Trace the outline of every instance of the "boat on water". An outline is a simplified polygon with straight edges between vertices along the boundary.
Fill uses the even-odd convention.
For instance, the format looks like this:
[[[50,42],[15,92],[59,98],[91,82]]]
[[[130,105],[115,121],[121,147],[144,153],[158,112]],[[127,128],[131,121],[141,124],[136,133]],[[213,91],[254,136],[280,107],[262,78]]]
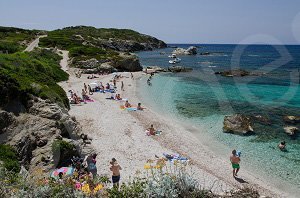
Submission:
[[[176,59],[175,58],[177,57],[176,54],[172,54],[167,57],[172,58]]]
[[[173,60],[169,60],[170,65],[171,64],[175,64],[181,62],[181,59],[179,58],[174,58]]]

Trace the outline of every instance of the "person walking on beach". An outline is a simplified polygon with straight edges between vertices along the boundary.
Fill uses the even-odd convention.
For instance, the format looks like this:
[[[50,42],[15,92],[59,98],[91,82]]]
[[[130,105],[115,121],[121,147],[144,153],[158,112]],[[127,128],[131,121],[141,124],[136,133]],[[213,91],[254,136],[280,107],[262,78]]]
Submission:
[[[124,91],[124,84],[122,80],[121,83],[121,90]]]
[[[118,164],[116,159],[114,158],[113,157],[110,163],[111,165],[110,169],[112,172],[112,178],[113,186],[117,188],[118,190],[119,188],[120,174],[120,170],[122,170],[121,166]]]
[[[240,158],[237,154],[237,152],[238,151],[234,150],[233,149],[232,154],[230,157],[230,160],[232,164],[233,172],[233,177],[237,177],[237,173],[239,172],[240,167],[239,162],[240,164]]]
[[[130,75],[131,73],[131,79],[134,79],[134,77],[131,71]]]

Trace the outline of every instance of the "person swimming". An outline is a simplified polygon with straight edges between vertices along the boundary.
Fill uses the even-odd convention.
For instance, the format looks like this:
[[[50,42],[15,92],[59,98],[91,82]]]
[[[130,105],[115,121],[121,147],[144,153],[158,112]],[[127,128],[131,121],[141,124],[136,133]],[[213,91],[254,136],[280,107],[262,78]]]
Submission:
[[[281,144],[278,145],[278,148],[282,151],[286,150],[286,143],[287,142],[283,141],[279,143]]]

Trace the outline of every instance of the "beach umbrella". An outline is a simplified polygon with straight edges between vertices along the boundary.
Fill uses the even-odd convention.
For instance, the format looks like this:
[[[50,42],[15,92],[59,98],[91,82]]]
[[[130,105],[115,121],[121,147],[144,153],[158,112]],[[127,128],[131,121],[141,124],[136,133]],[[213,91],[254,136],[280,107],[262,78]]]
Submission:
[[[50,176],[55,179],[59,179],[58,178],[59,173],[63,173],[63,175],[68,176],[74,175],[73,174],[75,169],[72,167],[60,167],[62,168],[57,169],[52,172]]]
[[[96,82],[91,83],[89,84],[92,89],[96,88],[98,85]]]

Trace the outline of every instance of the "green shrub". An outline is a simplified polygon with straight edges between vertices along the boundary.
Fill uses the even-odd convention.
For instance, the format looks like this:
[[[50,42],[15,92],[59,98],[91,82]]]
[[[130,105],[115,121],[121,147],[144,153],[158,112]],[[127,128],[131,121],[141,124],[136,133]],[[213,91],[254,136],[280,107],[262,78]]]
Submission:
[[[50,100],[68,108],[69,108],[69,102],[65,92],[56,82],[64,81],[68,79],[68,74],[63,71],[59,66],[60,56],[48,50],[36,50],[30,53],[0,54],[0,93],[2,97],[0,99],[0,106],[3,106],[11,100],[20,100],[25,105],[29,93],[39,97]]]
[[[72,150],[76,147],[74,145],[67,142],[63,140],[55,140],[52,145],[52,152],[54,153],[63,151]]]
[[[8,169],[6,170],[14,172],[16,173],[20,171],[20,166],[17,155],[15,151],[12,147],[8,145],[0,144],[0,162],[1,160],[3,164],[3,168]]]

